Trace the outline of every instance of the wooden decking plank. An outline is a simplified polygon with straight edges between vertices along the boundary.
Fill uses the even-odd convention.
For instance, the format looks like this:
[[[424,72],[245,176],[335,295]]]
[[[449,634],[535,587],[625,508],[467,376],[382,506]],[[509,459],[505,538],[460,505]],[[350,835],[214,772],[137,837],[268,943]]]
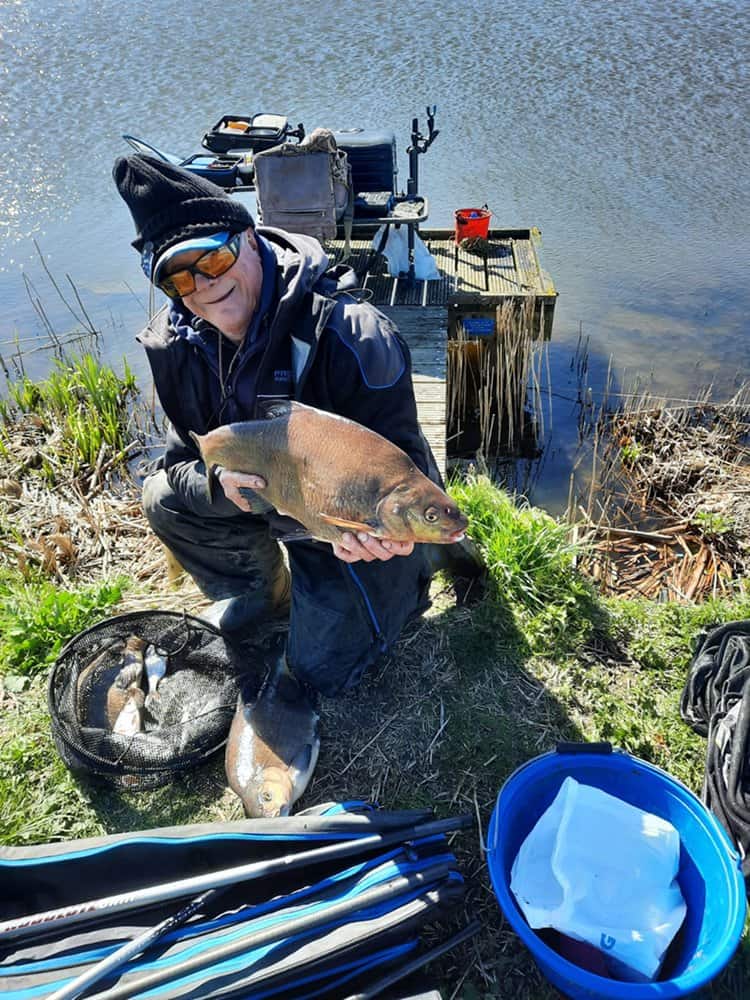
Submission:
[[[373,304],[380,306],[385,305],[417,307],[446,305],[457,295],[474,295],[497,302],[508,297],[521,298],[532,296],[554,299],[557,294],[550,279],[540,268],[537,255],[528,230],[491,232],[487,265],[488,287],[485,287],[484,258],[459,246],[457,262],[455,244],[448,230],[420,233],[436,262],[441,278],[428,282],[418,281],[410,283],[404,278],[394,278],[387,274],[387,263],[383,257],[375,254],[370,240],[359,238],[351,241],[352,254],[346,261],[357,270],[363,283],[371,293]],[[335,240],[325,245],[333,260],[340,262],[343,256],[343,241]]]
[[[445,475],[446,461],[445,427],[446,411],[447,334],[447,311],[441,307],[415,309],[409,305],[391,306],[382,309],[396,325],[409,347],[412,358],[412,375],[419,422],[432,450],[441,473]]]
[[[467,315],[492,315],[495,307],[509,300],[518,301],[535,298],[541,315],[548,315],[548,324],[543,324],[548,336],[557,293],[549,276],[542,270],[530,229],[491,229],[489,235],[487,269],[483,257],[460,246],[457,254],[452,230],[429,230],[425,228],[419,234],[436,261],[439,278],[428,282],[418,280],[410,283],[405,277],[395,278],[387,274],[387,260],[373,251],[372,233],[364,237],[359,233],[351,242],[351,255],[343,260],[343,240],[328,241],[326,248],[332,263],[346,262],[355,269],[371,303],[391,317],[409,345],[412,359],[412,376],[420,423],[441,469],[445,472],[446,452],[447,383],[447,331],[449,311],[452,323],[458,323]]]

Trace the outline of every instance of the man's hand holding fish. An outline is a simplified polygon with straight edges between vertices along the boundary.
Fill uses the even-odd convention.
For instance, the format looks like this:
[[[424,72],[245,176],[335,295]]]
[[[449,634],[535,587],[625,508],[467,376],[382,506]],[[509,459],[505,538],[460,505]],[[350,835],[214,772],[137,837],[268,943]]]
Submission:
[[[290,616],[283,670],[242,718],[252,727],[261,717],[270,742],[278,741],[278,713],[262,701],[285,699],[287,720],[292,704],[304,747],[286,734],[284,745],[266,748],[274,767],[274,802],[280,787],[292,789],[279,809],[287,809],[309,781],[316,757],[313,721],[318,695],[335,696],[359,683],[365,671],[394,644],[406,622],[426,609],[431,575],[430,543],[448,547],[462,537],[467,521],[443,491],[439,471],[417,421],[409,349],[390,320],[354,294],[356,275],[333,268],[320,243],[310,236],[257,226],[244,204],[207,180],[155,157],[136,154],[117,159],[112,176],[136,226],[134,245],[147,278],[166,296],[164,307],[139,335],[168,424],[164,453],[143,486],[143,505],[149,524],[212,604],[204,616],[224,631],[250,630],[262,619]],[[269,802],[260,808],[256,794],[243,797],[247,808],[269,815]],[[245,779],[259,789],[258,774]],[[298,724],[305,711],[310,725]]]

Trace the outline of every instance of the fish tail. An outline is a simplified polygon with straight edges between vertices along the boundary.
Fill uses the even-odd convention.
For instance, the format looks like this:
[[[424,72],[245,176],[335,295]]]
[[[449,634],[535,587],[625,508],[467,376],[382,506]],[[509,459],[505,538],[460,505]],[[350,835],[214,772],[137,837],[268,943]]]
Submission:
[[[215,491],[218,484],[217,465],[212,465],[207,468],[207,493],[209,501],[213,502]]]
[[[209,502],[213,502],[216,479],[217,480],[216,465],[209,465],[206,461],[202,446],[202,436],[191,430],[189,434],[191,438],[197,447],[201,457],[206,465],[207,489],[207,494]]]

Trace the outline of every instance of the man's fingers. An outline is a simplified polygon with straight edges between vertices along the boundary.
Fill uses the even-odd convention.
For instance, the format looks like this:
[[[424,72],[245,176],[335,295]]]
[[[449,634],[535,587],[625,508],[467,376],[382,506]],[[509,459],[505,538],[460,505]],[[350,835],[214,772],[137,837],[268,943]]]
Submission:
[[[361,531],[357,536],[357,540],[370,559],[377,559],[381,561],[387,561],[392,557],[394,553],[390,548],[391,543],[383,541]]]
[[[266,481],[262,476],[228,473],[229,481],[233,483],[240,491],[247,489],[255,491],[265,489],[267,485]]]
[[[414,542],[403,542],[386,539],[382,540],[363,532],[354,535],[350,532],[344,532],[341,537],[341,542],[333,544],[333,551],[336,556],[346,562],[367,561],[387,561],[396,556],[408,556],[413,552]]]
[[[394,556],[405,556],[409,555],[414,551],[414,541],[398,541],[390,539],[379,539],[365,533],[359,533],[358,539],[364,548],[376,558],[382,561],[386,561],[390,559]]]
[[[361,544],[356,536],[349,532],[344,532],[341,537],[341,542],[333,544],[333,551],[336,556],[346,562],[366,561],[371,562],[375,557],[366,547]]]
[[[237,489],[246,488],[254,490],[260,490],[266,488],[267,482],[264,477],[257,474],[250,474],[234,472],[230,470],[222,469],[219,475],[219,480],[225,492],[229,489]]]

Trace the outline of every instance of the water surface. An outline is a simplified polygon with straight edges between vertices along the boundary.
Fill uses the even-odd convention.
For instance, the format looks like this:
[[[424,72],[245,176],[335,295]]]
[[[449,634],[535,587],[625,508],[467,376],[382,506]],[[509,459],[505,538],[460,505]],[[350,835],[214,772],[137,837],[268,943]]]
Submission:
[[[127,150],[120,134],[132,132],[167,150],[185,155],[198,150],[201,136],[222,114],[283,113],[307,126],[392,128],[396,133],[405,184],[410,121],[434,103],[440,135],[420,164],[423,191],[431,198],[431,224],[451,226],[454,208],[488,203],[501,227],[537,225],[543,232],[542,261],[560,290],[550,362],[554,394],[545,461],[533,499],[558,508],[575,454],[575,372],[569,364],[580,335],[588,339],[589,363],[585,379],[596,395],[611,359],[619,388],[628,389],[636,375],[659,392],[685,399],[711,381],[718,397],[727,396],[750,369],[748,362],[748,133],[746,5],[736,0],[712,2],[537,3],[523,0],[511,6],[479,0],[459,4],[421,0],[406,5],[350,0],[332,17],[310,0],[293,0],[278,8],[229,0],[209,7],[186,0],[101,0],[95,4],[72,0],[0,0],[0,343],[4,357],[14,337],[44,336],[21,274],[31,279],[58,331],[70,330],[73,320],[50,291],[32,243],[35,239],[59,282],[70,274],[94,322],[103,330],[105,355],[115,361],[125,354],[145,380],[145,362],[133,338],[146,313],[147,291],[132,248],[133,224],[109,177],[113,158]]]

